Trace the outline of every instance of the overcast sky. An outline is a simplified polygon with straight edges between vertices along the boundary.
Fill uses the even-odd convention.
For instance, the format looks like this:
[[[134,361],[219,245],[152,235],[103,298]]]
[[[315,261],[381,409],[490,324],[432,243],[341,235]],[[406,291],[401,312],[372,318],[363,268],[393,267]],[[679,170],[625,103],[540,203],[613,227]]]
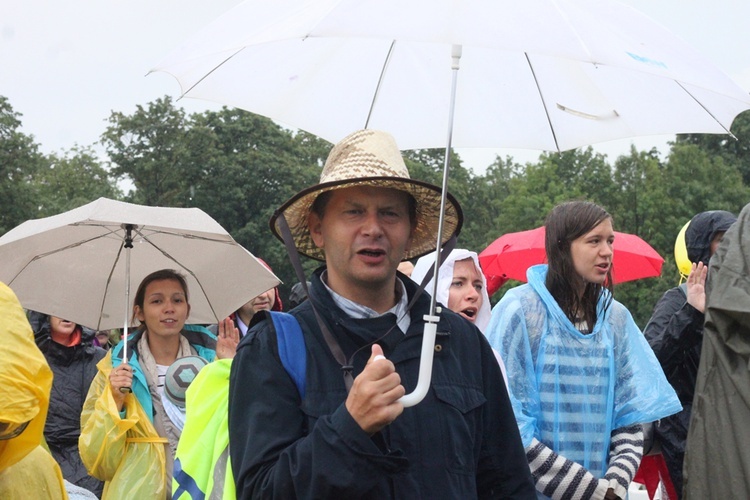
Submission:
[[[239,2],[234,0],[0,0],[0,94],[8,98],[15,111],[22,114],[23,132],[34,136],[44,152],[58,152],[79,145],[88,146],[98,140],[106,126],[106,120],[113,110],[132,115],[137,104],[144,105],[166,94],[178,98],[180,90],[176,80],[164,73],[147,74],[150,69],[183,40]],[[657,20],[709,58],[745,90],[750,90],[750,30],[746,28],[750,15],[750,0],[624,0],[628,3]],[[520,161],[533,161],[538,153],[507,150],[458,150],[467,163],[473,169],[484,169],[497,154],[513,154]],[[613,156],[626,152],[633,141],[640,150],[655,146],[665,153],[667,136],[618,141],[598,146],[598,150]],[[189,112],[219,109],[218,105],[194,99],[182,99],[179,104]]]

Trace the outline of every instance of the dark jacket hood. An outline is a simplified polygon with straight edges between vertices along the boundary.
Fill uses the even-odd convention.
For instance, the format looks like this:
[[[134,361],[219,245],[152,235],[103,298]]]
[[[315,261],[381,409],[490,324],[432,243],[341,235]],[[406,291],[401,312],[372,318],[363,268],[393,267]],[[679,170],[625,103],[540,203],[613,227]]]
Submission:
[[[727,211],[719,210],[700,212],[692,218],[688,227],[685,233],[685,241],[687,250],[687,254],[689,261],[695,263],[702,262],[706,265],[709,265],[710,255],[710,245],[717,232],[727,231],[732,224],[737,220],[736,216]]]

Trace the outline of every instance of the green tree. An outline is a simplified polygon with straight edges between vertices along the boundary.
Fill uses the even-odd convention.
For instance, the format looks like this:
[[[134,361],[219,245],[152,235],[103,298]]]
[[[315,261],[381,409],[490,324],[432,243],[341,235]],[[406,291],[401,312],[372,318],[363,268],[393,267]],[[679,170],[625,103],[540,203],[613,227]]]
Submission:
[[[37,216],[37,206],[39,196],[32,181],[37,173],[43,170],[45,165],[44,158],[33,138],[21,132],[21,114],[14,111],[7,98],[0,96],[0,207],[0,234],[3,234],[22,222],[26,220]]]
[[[120,112],[113,112],[109,118],[109,124],[101,139],[111,161],[111,171],[113,175],[131,182],[135,188],[128,197],[131,202],[153,206],[165,206],[182,207],[189,206],[189,199],[185,196],[184,185],[186,170],[190,164],[190,142],[187,132],[191,124],[183,109],[174,106],[170,97],[165,97],[148,104],[146,108],[138,104],[135,114],[128,116]]]
[[[37,191],[39,216],[43,217],[57,214],[78,207],[101,197],[120,199],[122,195],[114,180],[100,163],[92,149],[85,148],[76,148],[62,157],[52,154],[47,157],[48,168],[42,169],[36,174],[33,180]]]
[[[693,144],[698,146],[712,157],[719,156],[723,158],[725,162],[734,166],[740,171],[745,185],[750,185],[750,111],[745,111],[737,116],[731,126],[731,132],[734,137],[726,134],[679,134],[676,139],[676,144]]]
[[[270,234],[268,223],[275,210],[296,192],[317,182],[324,159],[320,154],[331,147],[326,142],[304,133],[295,135],[264,117],[238,109],[224,108],[220,111],[194,115],[194,135],[200,131],[202,162],[193,162],[195,167],[191,172],[191,202],[217,219],[233,236],[236,240],[255,255],[265,259],[283,281],[282,296],[288,296],[290,285],[297,281],[283,245]],[[303,259],[306,269],[311,270],[316,264]]]

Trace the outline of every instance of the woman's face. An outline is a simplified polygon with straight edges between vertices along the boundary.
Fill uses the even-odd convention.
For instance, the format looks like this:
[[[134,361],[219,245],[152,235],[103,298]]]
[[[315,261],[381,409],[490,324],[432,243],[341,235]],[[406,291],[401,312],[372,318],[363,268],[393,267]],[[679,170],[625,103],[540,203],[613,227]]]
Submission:
[[[145,324],[150,335],[168,336],[179,335],[187,319],[190,309],[185,292],[177,280],[166,279],[154,281],[148,284],[145,290],[143,307],[135,306],[136,318]]]
[[[571,246],[571,256],[575,270],[582,277],[585,282],[597,284],[603,284],[612,265],[614,234],[611,219],[607,218],[584,235],[572,241]]]
[[[448,304],[447,305],[449,309],[457,313],[471,322],[475,322],[477,317],[478,312],[482,305],[484,298],[482,293],[483,285],[482,275],[475,265],[473,259],[467,259],[454,262],[453,277],[449,292]]]
[[[710,244],[710,256],[713,256],[721,242],[725,233],[725,231],[718,231],[715,235],[713,239]]]
[[[53,332],[59,335],[71,335],[75,330],[77,325],[70,321],[53,316],[50,316],[50,327]]]

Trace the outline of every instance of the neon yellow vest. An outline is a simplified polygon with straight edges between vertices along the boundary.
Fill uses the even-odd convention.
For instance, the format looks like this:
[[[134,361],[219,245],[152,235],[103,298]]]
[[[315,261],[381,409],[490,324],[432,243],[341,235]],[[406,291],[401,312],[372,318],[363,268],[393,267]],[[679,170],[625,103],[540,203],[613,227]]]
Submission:
[[[236,497],[235,486],[229,457],[228,406],[229,379],[232,359],[221,359],[213,362],[201,369],[186,391],[186,412],[185,425],[180,438],[176,452],[172,487],[173,499],[187,500],[224,499],[234,500]]]

